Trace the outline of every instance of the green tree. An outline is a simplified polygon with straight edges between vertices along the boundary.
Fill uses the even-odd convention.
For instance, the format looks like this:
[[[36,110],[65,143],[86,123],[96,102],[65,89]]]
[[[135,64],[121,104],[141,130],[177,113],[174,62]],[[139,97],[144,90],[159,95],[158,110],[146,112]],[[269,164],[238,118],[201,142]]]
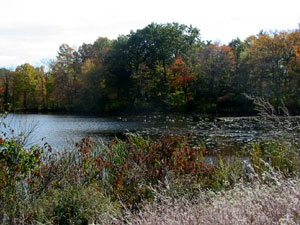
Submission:
[[[24,64],[17,67],[13,75],[13,94],[12,98],[14,107],[20,107],[26,110],[29,109],[37,109],[43,105],[46,93],[44,87],[45,84],[44,79],[44,73],[43,68],[38,68],[40,67],[35,68],[29,64]]]
[[[1,68],[0,71],[0,94],[3,99],[2,102],[4,104],[6,104],[10,102],[10,95],[11,77],[11,71],[8,70],[4,68]]]
[[[225,45],[221,46],[217,44],[211,44],[205,46],[199,50],[197,58],[197,64],[196,66],[198,82],[202,82],[202,87],[207,90],[208,95],[215,99],[227,93],[231,87],[232,80],[234,69],[235,62],[233,53],[230,47]]]
[[[54,78],[53,83],[54,81],[54,87],[53,94],[59,108],[65,108],[69,109],[72,105],[75,97],[78,86],[78,71],[74,68],[75,62],[74,50],[68,44],[64,44],[59,47],[58,55],[56,59],[52,66],[52,74]]]
[[[167,66],[172,63],[176,56],[182,56],[186,55],[191,48],[196,44],[200,43],[200,37],[198,28],[189,27],[185,25],[176,23],[160,24],[153,23],[142,29],[135,32],[131,32],[128,43],[129,47],[129,53],[134,64],[136,69],[141,62],[148,64],[147,65],[151,68],[155,66],[158,62],[162,64],[163,68],[163,80],[166,81],[167,79]]]
[[[119,36],[118,39],[113,41],[110,49],[107,53],[104,60],[103,66],[105,67],[104,72],[105,70],[105,82],[106,84],[105,93],[107,100],[106,107],[106,111],[120,110],[121,108],[125,109],[130,107],[130,79],[132,72],[132,67],[130,61],[128,47],[128,36]]]
[[[247,84],[249,76],[248,75],[248,71],[246,71],[246,69],[244,65],[244,59],[243,54],[246,48],[246,44],[243,42],[238,38],[233,40],[229,43],[229,46],[231,49],[233,53],[234,57],[234,78],[233,85],[236,87],[237,91],[242,93],[246,91],[247,89]]]

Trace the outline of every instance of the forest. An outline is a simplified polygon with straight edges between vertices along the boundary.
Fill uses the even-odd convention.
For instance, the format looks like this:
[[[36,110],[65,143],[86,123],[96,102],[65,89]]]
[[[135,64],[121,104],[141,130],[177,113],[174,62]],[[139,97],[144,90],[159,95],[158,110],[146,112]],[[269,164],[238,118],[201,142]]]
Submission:
[[[152,23],[145,27],[131,32],[127,35],[121,35],[115,40],[111,40],[101,37],[91,44],[83,44],[75,50],[67,44],[63,44],[59,47],[56,59],[50,60],[46,66],[36,67],[27,63],[16,67],[13,71],[4,68],[0,69],[0,100],[3,107],[12,111],[69,112],[92,113],[96,114],[146,112],[190,112],[232,115],[248,115],[253,113],[253,107],[250,101],[246,98],[245,94],[262,97],[276,107],[284,103],[291,113],[300,114],[300,29],[285,31],[268,32],[262,31],[258,34],[249,36],[243,41],[238,38],[234,39],[227,45],[201,39],[199,28],[177,23],[158,24]]]

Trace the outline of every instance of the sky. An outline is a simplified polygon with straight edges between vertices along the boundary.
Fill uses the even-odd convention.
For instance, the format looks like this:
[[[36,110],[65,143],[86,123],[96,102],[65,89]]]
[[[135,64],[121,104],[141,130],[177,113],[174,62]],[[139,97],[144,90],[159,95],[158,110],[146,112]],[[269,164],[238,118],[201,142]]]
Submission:
[[[92,43],[99,37],[107,37],[112,40],[123,34],[127,35],[132,30],[141,29],[152,22],[159,23],[177,22],[199,28],[202,40],[211,40],[226,44],[233,39],[237,37],[243,40],[248,36],[256,34],[261,30],[274,31],[297,29],[300,22],[300,0],[190,0],[63,0],[0,0],[0,67],[12,69],[24,63],[29,63],[37,66],[46,63],[50,59],[54,59],[61,44],[66,43],[75,49],[84,43]]]

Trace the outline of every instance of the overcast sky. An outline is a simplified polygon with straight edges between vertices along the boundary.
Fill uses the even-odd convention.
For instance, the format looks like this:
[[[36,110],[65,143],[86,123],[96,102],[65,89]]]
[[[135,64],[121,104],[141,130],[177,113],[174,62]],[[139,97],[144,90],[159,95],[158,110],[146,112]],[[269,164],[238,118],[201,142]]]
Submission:
[[[191,25],[200,29],[202,40],[220,41],[224,44],[237,37],[243,39],[252,34],[256,34],[261,30],[278,30],[297,29],[300,22],[300,0],[179,0],[93,0],[0,0],[0,67],[11,68],[27,62],[36,65],[46,59],[55,58],[58,48],[62,43],[66,43],[75,48],[84,43],[92,43],[99,37],[117,38],[121,34],[127,34],[132,30],[142,28],[152,22],[160,23],[175,22]]]

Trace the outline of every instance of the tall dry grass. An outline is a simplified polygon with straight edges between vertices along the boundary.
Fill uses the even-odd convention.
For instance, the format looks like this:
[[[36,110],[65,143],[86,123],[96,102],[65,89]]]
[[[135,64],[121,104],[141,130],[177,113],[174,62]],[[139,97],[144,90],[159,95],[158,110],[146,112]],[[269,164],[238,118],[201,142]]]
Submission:
[[[159,200],[154,204],[148,206],[137,214],[132,214],[128,212],[126,220],[116,220],[115,224],[145,224],[186,225],[194,224],[213,225],[220,224],[237,225],[256,224],[254,225],[296,224],[300,224],[300,182],[299,178],[290,179],[286,179],[278,175],[272,175],[272,184],[266,184],[261,181],[257,181],[251,184],[240,184],[229,190],[216,193],[205,191],[199,194],[198,199],[192,202],[185,199],[180,199],[168,198],[166,193],[158,194]]]

